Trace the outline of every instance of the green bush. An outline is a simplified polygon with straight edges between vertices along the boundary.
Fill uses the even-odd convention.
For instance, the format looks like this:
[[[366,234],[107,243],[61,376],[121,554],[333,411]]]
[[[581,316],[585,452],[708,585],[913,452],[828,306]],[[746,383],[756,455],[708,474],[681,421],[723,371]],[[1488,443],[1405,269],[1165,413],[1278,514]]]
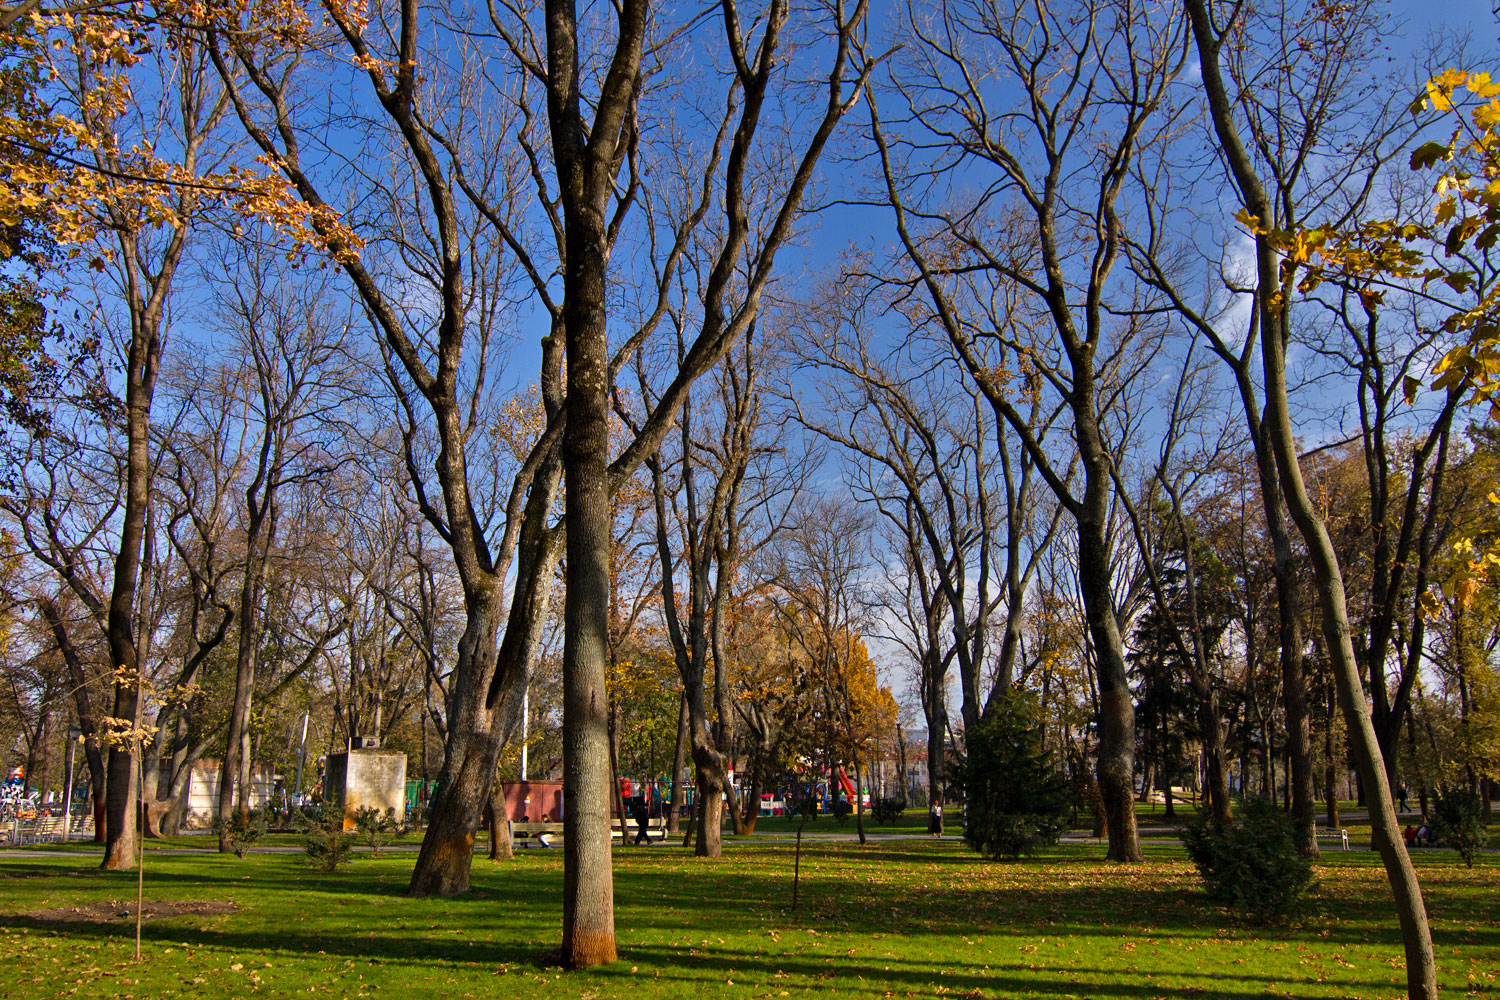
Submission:
[[[250,849],[267,831],[268,825],[264,812],[260,810],[243,811],[236,809],[231,812],[227,821],[216,816],[212,827],[216,835],[226,836],[231,849],[237,857],[243,859]]]
[[[1291,918],[1300,911],[1305,893],[1312,881],[1312,861],[1299,851],[1295,819],[1269,800],[1253,800],[1243,805],[1239,822],[1225,826],[1214,822],[1211,810],[1205,810],[1183,827],[1182,836],[1188,853],[1204,881],[1209,897],[1258,924]]]
[[[895,823],[903,814],[907,805],[904,799],[885,797],[874,799],[872,806],[872,814],[876,823],[883,825],[890,825]]]
[[[395,817],[394,809],[379,810],[373,807],[366,806],[357,810],[353,816],[357,833],[363,837],[371,852],[372,857],[379,857],[386,845],[406,832],[406,824]]]
[[[1441,794],[1436,800],[1429,825],[1438,842],[1456,849],[1468,867],[1472,867],[1477,853],[1488,842],[1488,834],[1484,818],[1483,801],[1479,795],[1464,789]]]
[[[966,732],[966,793],[964,837],[974,850],[992,857],[1029,855],[1042,847],[1055,844],[1065,828],[1070,803],[1068,785],[1044,743],[1040,707],[1032,694],[1013,690],[1002,696],[992,713]]]
[[[343,812],[337,809],[326,808],[311,816],[305,811],[302,823],[305,850],[311,866],[319,870],[330,872],[336,871],[351,859],[355,838],[353,833],[345,830]]]

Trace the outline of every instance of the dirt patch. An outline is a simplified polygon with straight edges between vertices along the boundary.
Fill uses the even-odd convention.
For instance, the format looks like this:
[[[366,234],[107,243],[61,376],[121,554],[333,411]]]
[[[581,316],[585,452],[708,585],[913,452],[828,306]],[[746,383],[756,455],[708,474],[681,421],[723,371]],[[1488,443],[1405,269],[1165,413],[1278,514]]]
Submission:
[[[132,922],[135,917],[135,904],[133,900],[126,902],[112,901],[34,911],[24,915],[39,922],[58,923],[97,923]],[[238,906],[232,901],[189,900],[185,901],[146,901],[142,908],[142,917],[145,922],[186,915],[222,915],[235,912]]]
[[[18,880],[48,878],[67,878],[90,877],[94,875],[92,871],[87,873],[72,869],[54,869],[50,870],[32,870],[9,872],[0,872],[0,881],[7,880]]]

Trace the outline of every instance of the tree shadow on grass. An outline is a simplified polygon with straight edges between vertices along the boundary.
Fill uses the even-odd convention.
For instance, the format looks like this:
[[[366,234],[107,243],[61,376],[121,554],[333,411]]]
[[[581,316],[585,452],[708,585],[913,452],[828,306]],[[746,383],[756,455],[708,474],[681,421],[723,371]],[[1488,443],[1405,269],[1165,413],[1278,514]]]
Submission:
[[[932,989],[941,994],[997,996],[1046,995],[1136,998],[1175,995],[1210,995],[1221,998],[1264,997],[1269,979],[1300,997],[1323,989],[1326,996],[1343,996],[1346,989],[1389,990],[1390,982],[1343,977],[1336,983],[1321,983],[1310,975],[1248,975],[1215,972],[1165,972],[1075,964],[1036,968],[1019,962],[990,962],[987,968],[933,962],[925,964],[898,958],[877,961],[838,959],[832,964],[804,955],[775,955],[723,947],[691,957],[693,974],[666,971],[661,978],[701,982],[703,970],[714,970],[712,979],[728,978],[752,988],[761,985],[808,986],[797,979],[808,980],[825,989],[874,989],[889,992]],[[621,951],[625,960],[669,969],[685,965],[679,948],[632,945]],[[1171,979],[1171,987],[1150,979]]]
[[[1156,939],[1168,945],[1219,937],[1299,942],[1317,936],[1323,944],[1375,946],[1400,955],[1399,931],[1383,895],[1337,901],[1343,911],[1296,926],[1266,930],[1235,927],[1181,873],[1182,866],[1094,866],[1073,854],[1008,867],[964,854],[897,849],[826,849],[804,856],[801,909],[790,913],[790,854],[760,850],[718,862],[698,861],[671,853],[643,853],[616,868],[617,921],[626,953],[670,968],[683,959],[664,939],[765,933],[767,925],[818,930],[845,936],[878,934],[953,941],[968,933],[1011,938]],[[216,948],[327,954],[380,962],[483,962],[548,967],[555,953],[561,909],[561,866],[558,862],[493,864],[475,859],[472,893],[453,898],[406,898],[407,866],[372,861],[332,874],[312,872],[289,856],[254,860],[167,858],[147,868],[147,896],[166,899],[235,898],[240,912],[208,922],[179,917],[146,926],[146,939]],[[134,897],[134,873],[33,862],[0,869],[67,880],[66,884],[12,883],[27,894]],[[1463,929],[1435,928],[1438,946],[1500,947],[1500,932],[1490,910],[1498,891],[1448,896],[1434,910]],[[121,938],[125,930],[112,924],[54,925],[15,913],[0,917],[0,927],[48,929],[81,943]],[[1077,984],[1063,978],[1056,991],[1127,997],[1163,994],[1161,985]],[[753,953],[731,944],[707,947],[691,961],[731,967]],[[831,968],[800,956],[753,955],[756,969],[798,961],[808,977],[821,978]],[[875,975],[876,969],[854,959],[833,967],[838,976]],[[979,989],[1018,989],[976,973]],[[902,975],[927,983],[937,973],[913,967]],[[13,894],[6,909],[24,908]],[[1212,995],[1236,996],[1215,986]]]
[[[941,878],[921,879],[932,868],[904,868],[892,874],[889,866],[911,856],[902,851],[851,851],[823,853],[801,879],[799,911],[790,912],[791,866],[757,865],[753,871],[729,871],[711,864],[671,867],[659,872],[636,868],[617,874],[617,895],[655,915],[657,927],[673,924],[686,931],[709,923],[735,930],[763,927],[768,910],[791,924],[867,933],[944,934],[971,932],[1019,936],[1070,933],[1129,938],[1150,935],[1188,940],[1229,934],[1295,942],[1316,935],[1324,942],[1347,944],[1379,943],[1400,950],[1400,930],[1383,891],[1350,899],[1335,893],[1313,895],[1309,915],[1287,926],[1249,927],[1229,916],[1206,897],[1193,876],[1184,876],[1179,856],[1176,867],[1079,865],[1077,856],[1045,858],[1010,867],[970,856],[949,862],[966,864],[974,875],[944,867]],[[1465,928],[1434,927],[1436,944],[1500,943],[1500,928],[1492,920],[1490,907],[1500,895],[1497,891],[1445,896],[1433,905],[1434,914]]]

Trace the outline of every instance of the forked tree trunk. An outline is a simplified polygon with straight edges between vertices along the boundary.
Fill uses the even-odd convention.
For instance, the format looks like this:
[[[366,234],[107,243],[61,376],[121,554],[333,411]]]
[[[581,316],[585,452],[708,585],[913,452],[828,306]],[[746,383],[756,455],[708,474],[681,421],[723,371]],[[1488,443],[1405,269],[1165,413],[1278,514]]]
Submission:
[[[490,796],[503,735],[497,731],[495,712],[485,707],[485,690],[472,683],[454,686],[445,759],[439,774],[429,821],[408,888],[409,896],[452,896],[467,891],[477,829]],[[479,609],[470,606],[468,622],[459,643],[455,677],[488,677],[497,672],[495,638],[498,620],[497,608]],[[472,662],[488,658],[491,663]]]

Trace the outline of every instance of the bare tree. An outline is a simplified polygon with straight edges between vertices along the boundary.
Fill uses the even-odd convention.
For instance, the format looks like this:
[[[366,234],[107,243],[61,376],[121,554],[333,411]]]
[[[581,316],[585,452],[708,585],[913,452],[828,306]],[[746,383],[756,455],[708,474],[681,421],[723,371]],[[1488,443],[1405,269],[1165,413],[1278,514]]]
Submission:
[[[958,666],[963,727],[975,727],[1017,678],[1027,591],[1041,557],[1056,536],[1061,509],[1038,510],[1035,462],[971,383],[953,386],[947,366],[956,364],[946,337],[933,349],[918,339],[907,339],[890,358],[878,356],[866,331],[873,325],[848,295],[831,296],[809,319],[802,359],[823,388],[817,409],[802,406],[788,394],[800,421],[852,457],[856,492],[874,505],[888,524],[901,560],[915,575],[903,588],[918,601],[905,603],[914,658],[922,666],[924,707],[928,717],[929,797],[941,804],[947,723],[944,689],[949,663]],[[1032,398],[1026,420],[1035,440],[1044,441],[1056,410],[1045,411],[1039,397]]]
[[[890,87],[905,109],[896,128],[886,127],[873,99],[869,108],[889,204],[919,292],[926,297],[974,384],[1032,454],[1038,471],[1076,524],[1079,580],[1096,666],[1099,701],[1098,781],[1109,820],[1109,858],[1140,861],[1133,802],[1134,718],[1114,593],[1115,549],[1111,520],[1111,469],[1120,460],[1109,422],[1147,325],[1128,289],[1122,296],[1113,280],[1126,224],[1120,205],[1142,146],[1172,127],[1163,104],[1184,59],[1182,19],[1157,6],[1100,0],[1056,7],[943,5],[931,10],[908,5],[907,26],[914,40],[909,70]],[[1078,450],[1080,483],[1073,484],[1032,432],[1019,402],[1045,388],[1064,404]],[[987,182],[970,204],[941,204],[925,182],[977,171]],[[1023,96],[1019,112],[996,113],[997,85],[979,65],[1005,67],[1005,81]]]

